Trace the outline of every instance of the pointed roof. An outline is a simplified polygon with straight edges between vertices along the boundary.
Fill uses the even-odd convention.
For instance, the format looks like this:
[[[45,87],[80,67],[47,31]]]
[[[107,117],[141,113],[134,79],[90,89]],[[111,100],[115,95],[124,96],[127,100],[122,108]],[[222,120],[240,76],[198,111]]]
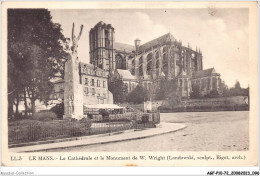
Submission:
[[[210,76],[213,74],[217,74],[214,68],[215,67],[211,68],[208,69],[195,72],[192,76],[192,78],[200,78]]]
[[[169,41],[177,41],[173,36],[171,33],[168,33],[164,35],[148,42],[143,44],[144,45],[140,45],[139,50],[140,51],[146,50],[157,45],[159,45],[165,43]],[[116,42],[114,44],[114,48],[119,51],[131,52],[136,50],[135,46],[127,44]]]
[[[176,40],[173,36],[172,34],[168,33],[164,35],[155,39],[144,44],[140,46],[139,51],[147,50],[148,49],[154,46],[170,41],[176,41]]]
[[[138,79],[133,75],[131,74],[129,70],[126,70],[118,69],[116,70],[122,79],[127,79],[131,80]]]

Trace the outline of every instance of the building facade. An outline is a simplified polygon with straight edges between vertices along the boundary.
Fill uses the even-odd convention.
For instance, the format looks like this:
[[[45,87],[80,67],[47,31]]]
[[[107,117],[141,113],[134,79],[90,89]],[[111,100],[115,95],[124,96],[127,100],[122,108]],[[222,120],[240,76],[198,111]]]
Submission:
[[[209,92],[215,89],[218,90],[221,82],[220,74],[216,72],[214,68],[209,68],[211,69],[202,70],[197,72],[193,74],[192,79],[192,84],[198,86],[201,93],[201,95],[205,95],[211,93]]]
[[[102,69],[98,68],[95,68],[94,65],[82,63],[81,61],[80,66],[80,83],[82,84],[83,90],[83,96],[84,94],[83,103],[89,105],[94,104],[113,104],[113,97],[112,93],[108,90],[108,75],[106,71]]]

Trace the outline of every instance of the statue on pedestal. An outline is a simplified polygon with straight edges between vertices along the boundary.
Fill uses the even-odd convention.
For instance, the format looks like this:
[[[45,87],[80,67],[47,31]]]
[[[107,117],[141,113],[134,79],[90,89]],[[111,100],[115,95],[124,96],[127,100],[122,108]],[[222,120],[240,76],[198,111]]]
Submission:
[[[77,54],[78,42],[81,36],[83,28],[83,25],[81,25],[80,32],[77,38],[74,33],[74,24],[73,22],[72,33],[72,39],[71,37],[72,41],[72,45],[71,48],[73,56],[75,54]]]
[[[75,68],[73,69],[78,70],[78,62],[79,64],[77,53],[78,46],[78,42],[81,36],[83,28],[83,25],[81,25],[80,31],[78,37],[75,36],[74,31],[74,24],[73,22],[72,32],[71,41],[72,39],[72,44],[71,48],[72,54],[71,58],[73,62],[74,60],[75,64]]]

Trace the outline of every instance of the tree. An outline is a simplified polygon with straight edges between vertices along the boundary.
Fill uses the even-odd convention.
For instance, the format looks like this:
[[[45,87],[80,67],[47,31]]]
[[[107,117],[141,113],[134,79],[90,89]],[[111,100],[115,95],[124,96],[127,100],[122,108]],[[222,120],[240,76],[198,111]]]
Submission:
[[[229,89],[227,85],[226,85],[224,81],[220,81],[219,88],[219,92],[222,97],[225,97],[230,96],[229,93]]]
[[[159,85],[158,85],[156,90],[155,93],[155,99],[158,100],[164,100],[170,97],[170,95],[178,93],[177,92],[177,87],[178,89],[177,81],[175,80],[170,80],[162,79],[159,81]]]
[[[210,91],[211,92],[203,97],[207,98],[216,98],[220,97],[220,95],[217,89],[214,89]]]
[[[133,103],[138,104],[142,103],[149,98],[149,94],[148,90],[147,90],[140,85],[137,85],[135,89],[131,92],[128,94],[127,98],[128,102],[129,102]]]
[[[113,80],[109,82],[108,87],[109,91],[113,94],[114,103],[122,103],[126,102],[127,94],[127,85],[121,80],[123,79],[114,78]]]
[[[233,86],[235,87],[230,88],[229,92],[230,96],[244,96],[245,95],[245,91],[241,88],[239,81],[236,81],[235,85]]]
[[[14,104],[16,108],[15,117],[18,117],[19,97],[20,92],[21,92],[23,87],[21,85],[21,79],[19,79],[19,75],[23,74],[22,73],[18,71],[20,70],[15,69],[15,65],[12,61],[8,55],[8,117],[10,118],[14,117],[13,106]],[[18,80],[16,81],[12,81],[16,79]]]
[[[241,89],[240,82],[238,81],[236,81],[234,88],[238,90],[240,90]]]
[[[57,115],[57,117],[58,119],[62,119],[64,114],[64,103],[63,102],[59,104],[57,104],[53,107],[49,110],[53,112]]]
[[[178,92],[176,91],[174,92],[173,92],[169,95],[168,100],[168,102],[172,109],[175,108],[173,107],[177,105],[181,102],[181,98]]]
[[[155,99],[158,100],[165,100],[167,97],[167,81],[166,79],[162,79],[158,82],[159,86],[158,84],[156,91],[155,89]]]
[[[12,88],[18,90],[21,86],[25,93],[26,97],[29,96],[32,106],[32,112],[35,113],[35,101],[38,99],[47,102],[52,88],[50,81],[53,77],[56,77],[58,73],[62,76],[64,75],[64,67],[68,55],[67,51],[68,47],[67,39],[63,36],[60,24],[54,23],[52,22],[52,18],[49,11],[45,9],[8,9],[8,70],[10,70],[8,77],[11,80],[8,82],[9,94],[12,90]],[[9,74],[14,71],[14,75]],[[12,62],[13,66],[10,66]],[[10,96],[10,101],[12,101]]]
[[[201,98],[201,95],[200,88],[199,84],[195,83],[193,84],[192,85],[192,91],[190,93],[190,98]]]

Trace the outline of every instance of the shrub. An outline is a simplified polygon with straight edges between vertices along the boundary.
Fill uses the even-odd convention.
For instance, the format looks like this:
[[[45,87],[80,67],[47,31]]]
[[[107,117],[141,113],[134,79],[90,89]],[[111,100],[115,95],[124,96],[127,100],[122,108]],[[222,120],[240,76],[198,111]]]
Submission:
[[[131,126],[132,128],[136,128],[137,126],[137,121],[135,120],[131,120]]]
[[[99,112],[101,113],[99,114],[102,114],[102,118],[104,122],[110,121],[109,120],[109,112],[108,112],[104,110]]]
[[[126,100],[128,90],[127,86],[128,85],[124,83],[122,79],[114,78],[113,80],[109,81],[108,88],[108,89],[113,95],[114,104],[115,103],[124,103]]]
[[[69,136],[80,136],[85,134],[85,129],[83,125],[79,123],[73,122],[71,123],[67,126],[65,126],[65,127],[68,132]]]
[[[203,97],[207,98],[216,98],[220,97],[219,92],[215,89],[214,89],[210,91],[211,92]]]
[[[149,114],[144,114],[142,117],[142,123],[148,123],[149,121]]]
[[[30,124],[27,128],[27,136],[29,141],[36,141],[40,139],[41,131],[41,125],[37,122],[32,122],[34,123],[30,123]]]
[[[148,90],[144,88],[140,85],[137,85],[135,89],[131,92],[128,94],[127,98],[128,102],[135,103],[133,104],[138,104],[143,103],[145,99],[148,99],[149,95],[149,94]]]
[[[201,96],[200,88],[199,84],[195,83],[193,84],[192,85],[192,91],[190,93],[190,98],[200,98]]]
[[[35,113],[33,118],[40,121],[46,121],[53,120],[57,120],[57,115],[53,112],[37,112]]]
[[[64,114],[64,103],[63,102],[59,104],[57,104],[53,107],[49,110],[53,112],[57,115],[57,117],[58,119],[62,119]]]
[[[90,119],[86,118],[82,118],[80,121],[81,124],[83,124],[86,130],[90,130],[92,123],[92,121]]]

